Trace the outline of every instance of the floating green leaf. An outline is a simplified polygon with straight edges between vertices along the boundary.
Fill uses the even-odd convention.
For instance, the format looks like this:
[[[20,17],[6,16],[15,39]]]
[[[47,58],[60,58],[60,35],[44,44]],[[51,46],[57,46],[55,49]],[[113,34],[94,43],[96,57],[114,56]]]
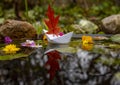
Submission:
[[[11,60],[19,58],[25,57],[29,56],[27,54],[17,53],[19,54],[9,55],[0,55],[0,60]]]

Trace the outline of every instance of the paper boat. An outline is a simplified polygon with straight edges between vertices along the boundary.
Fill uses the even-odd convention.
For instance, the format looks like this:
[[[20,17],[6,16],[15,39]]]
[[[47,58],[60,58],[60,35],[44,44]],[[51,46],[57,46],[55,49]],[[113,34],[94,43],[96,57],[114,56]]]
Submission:
[[[49,43],[58,44],[65,44],[69,43],[73,34],[73,32],[70,32],[61,36],[59,34],[58,36],[51,34],[46,34],[47,30],[43,30],[46,36]]]

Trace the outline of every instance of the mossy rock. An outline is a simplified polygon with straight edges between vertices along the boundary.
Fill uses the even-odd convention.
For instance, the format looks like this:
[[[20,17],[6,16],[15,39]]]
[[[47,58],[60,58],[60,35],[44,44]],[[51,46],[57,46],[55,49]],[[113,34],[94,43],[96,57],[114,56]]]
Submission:
[[[80,20],[78,24],[74,24],[69,27],[69,29],[72,29],[75,33],[80,34],[87,34],[85,33],[91,34],[96,33],[98,29],[98,26],[93,23],[93,22],[86,20]]]

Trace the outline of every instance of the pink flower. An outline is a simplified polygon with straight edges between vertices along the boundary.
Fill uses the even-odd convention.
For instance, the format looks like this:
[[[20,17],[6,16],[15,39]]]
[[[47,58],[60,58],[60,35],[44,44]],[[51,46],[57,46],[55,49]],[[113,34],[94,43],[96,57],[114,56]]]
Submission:
[[[32,40],[26,40],[26,42],[22,43],[21,42],[21,46],[32,47],[36,46],[35,42]]]
[[[65,34],[62,32],[60,32],[59,35],[62,36]]]

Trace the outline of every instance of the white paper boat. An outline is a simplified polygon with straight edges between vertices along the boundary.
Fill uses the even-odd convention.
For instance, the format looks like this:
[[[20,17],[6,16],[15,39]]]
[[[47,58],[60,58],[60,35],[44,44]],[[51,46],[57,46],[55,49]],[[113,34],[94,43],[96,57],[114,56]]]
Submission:
[[[47,31],[45,30],[43,30],[46,36],[49,43],[58,44],[65,44],[69,43],[73,34],[73,32],[70,32],[61,36],[59,34],[58,36],[51,34],[46,34]]]

